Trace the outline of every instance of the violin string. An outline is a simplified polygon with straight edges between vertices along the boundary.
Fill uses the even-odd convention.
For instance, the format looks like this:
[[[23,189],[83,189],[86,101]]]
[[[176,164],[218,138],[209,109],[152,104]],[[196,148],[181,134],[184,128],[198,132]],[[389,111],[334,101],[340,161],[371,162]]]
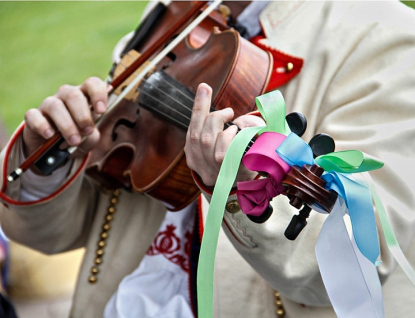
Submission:
[[[181,116],[188,122],[184,123],[171,116],[166,115],[165,113],[153,108],[152,110],[167,118],[181,126],[185,125],[187,128],[190,122],[190,117],[182,113],[178,110],[169,105],[162,101],[147,93],[138,87],[137,86],[137,91],[141,93],[146,95],[162,105],[167,108]],[[153,85],[154,88],[171,100],[181,107],[187,110],[191,113],[192,109],[183,104],[179,101],[173,98],[168,94],[159,88]],[[170,83],[165,80],[161,77],[161,81],[170,86],[184,96],[190,101],[193,102],[194,100],[179,90]],[[107,114],[117,105],[110,105],[106,112]],[[101,120],[106,116],[101,116],[96,120],[96,124],[100,124]],[[143,82],[148,82],[144,77],[140,80]],[[152,70],[146,74],[155,74]]]
[[[190,121],[190,117],[184,114],[176,108],[166,103],[152,95],[143,90],[138,87],[137,90],[140,94],[143,94],[161,104],[166,108],[176,113],[180,116],[189,121]],[[182,109],[188,110],[191,114],[192,108],[184,104],[180,101],[172,97],[166,92],[154,85],[153,84],[154,89],[161,95],[166,96],[166,100],[170,100],[174,102],[178,106],[182,107]],[[164,79],[160,77],[160,81],[170,87],[193,103],[195,99],[193,99]],[[153,110],[178,123],[179,124],[183,124],[174,118],[154,109]],[[145,83],[148,82],[144,77],[141,81]],[[155,74],[152,70],[151,75]]]
[[[164,105],[165,107],[170,109],[176,112],[178,111],[177,110],[171,107],[171,106],[156,98],[152,95],[139,88],[136,90],[143,94],[144,94],[153,99]],[[161,81],[168,85],[175,90],[184,96],[190,100],[188,101],[194,102],[194,99],[191,98],[175,87],[170,83],[165,80],[166,79],[161,78]],[[184,124],[172,117],[167,116],[166,114],[156,109],[152,109],[156,112],[157,112],[163,116],[168,118],[173,121],[180,125]],[[171,98],[171,99],[175,101],[180,105],[191,112],[192,112],[192,108],[190,108],[183,104],[181,102]],[[244,153],[245,154],[252,146],[254,142],[253,138],[252,140],[250,140]],[[182,116],[189,121],[188,122],[185,127],[188,127],[190,123],[190,117],[187,117],[183,114],[179,112],[178,113]],[[154,86],[160,93],[169,96],[168,94],[157,87]],[[234,125],[230,122],[224,124],[225,128],[230,127],[228,126]],[[142,81],[146,82],[146,78],[143,78]],[[213,110],[212,106],[210,110]],[[154,72],[150,73],[154,74]],[[238,130],[240,130],[239,127]]]
[[[141,93],[158,102],[167,108],[177,113],[181,116],[184,117],[187,121],[185,125],[187,127],[188,127],[190,123],[191,117],[188,117],[171,106],[156,98],[152,95],[148,93],[141,89],[137,88],[137,91]],[[181,122],[173,117],[167,115],[163,112],[157,109],[152,108],[153,111],[158,113],[166,118],[170,119],[172,121],[176,122],[179,126],[184,124],[185,123]],[[190,108],[180,102],[172,98],[170,98],[170,99],[175,101],[177,104],[190,111],[190,113],[192,112],[192,108]],[[162,79],[162,81],[166,82],[166,84],[171,85],[172,88],[181,93],[185,96],[189,98],[189,100],[193,102],[194,100],[189,97],[173,86],[169,83]],[[155,88],[161,93],[165,95],[169,95],[160,89],[156,87]],[[224,124],[225,128],[230,127],[228,126],[234,125],[230,122]],[[215,109],[211,107],[211,111]]]
[[[180,90],[179,90],[174,86],[163,78],[161,77],[160,76],[160,81],[174,89],[180,94],[184,97],[188,99],[189,101],[193,103],[194,101],[194,99],[193,99],[184,93]],[[147,74],[148,78],[149,77],[156,74],[157,73],[153,71],[149,71]],[[127,64],[122,64],[122,62],[120,62],[120,66],[124,67],[125,70],[128,66]],[[183,104],[180,105],[191,111],[192,109]],[[145,77],[140,80],[143,82],[147,82],[146,78]],[[154,88],[158,89],[161,93],[165,93],[156,87]],[[137,75],[137,72],[136,72],[132,75]],[[139,89],[136,90],[140,91]]]
[[[192,98],[187,95],[182,91],[178,89],[169,82],[167,81],[163,78],[161,78],[161,82],[162,81],[169,86],[174,89],[179,93],[189,100],[189,101],[193,103],[194,102],[194,98]],[[152,75],[155,74],[152,70]],[[187,108],[190,110],[192,110],[192,108]]]
[[[191,112],[192,111],[192,107],[189,107],[184,104],[178,100],[174,98],[172,98],[169,94],[157,87],[153,85],[153,86],[159,93],[167,96],[169,98],[166,98],[174,101],[174,102],[182,107],[187,110]],[[194,101],[195,100],[191,98],[175,87],[170,83],[163,79],[161,79],[165,84],[169,86],[177,92],[188,99],[189,101],[193,103]],[[143,89],[138,88],[137,87],[137,91],[145,93],[145,94],[150,95],[146,93],[142,90]],[[147,80],[143,78],[143,82],[147,82]],[[167,108],[172,108],[165,104],[163,104],[167,106]],[[172,110],[177,112],[177,110],[173,109]],[[189,119],[191,118],[186,118]]]
[[[192,117],[186,117],[183,113],[179,112],[171,106],[166,104],[159,100],[158,100],[151,95],[145,92],[139,88],[137,88],[137,91],[146,95],[158,101],[168,108],[176,112],[190,122],[191,118]],[[189,100],[193,105],[194,100],[196,99],[190,97],[174,86],[169,82],[162,78],[160,78],[160,81],[164,82],[166,84]],[[161,94],[167,95],[170,99],[174,100],[177,104],[181,106],[187,110],[191,113],[193,108],[192,107],[188,107],[184,104],[183,104],[179,101],[170,97],[167,93],[155,86],[153,87],[158,90]],[[225,127],[229,127],[231,124],[226,122]],[[151,74],[152,75],[156,73],[152,71],[147,74]],[[215,111],[215,110],[212,106],[210,109],[211,111]],[[146,83],[146,81],[145,77],[141,80]],[[169,117],[167,116],[163,113],[164,117]],[[171,116],[170,119],[174,120]]]
[[[135,89],[139,92],[158,102],[167,108],[181,116],[184,117],[185,120],[190,121],[190,118],[168,104],[164,103],[163,101],[156,98],[152,95],[145,92],[144,90],[140,89],[139,86]],[[191,112],[192,108],[187,107],[186,105],[181,103],[180,101],[173,98],[168,94],[159,88],[153,85],[153,86],[159,93],[167,96],[167,98],[173,101],[178,105],[187,110]],[[183,123],[172,117],[168,116],[164,113],[153,108],[154,111],[165,117],[175,122],[180,125],[183,125]],[[192,103],[194,100],[189,97],[161,77],[161,81],[170,86],[184,96],[189,99]],[[112,105],[107,109],[107,113],[115,107],[117,105]],[[156,73],[153,71],[149,71],[147,74],[151,76]],[[100,120],[104,118],[100,117],[96,122],[96,124],[99,124]],[[146,83],[147,81],[144,77],[140,81]],[[127,65],[121,65],[125,67]],[[185,125],[188,126],[188,123]]]
[[[186,119],[186,120],[190,121],[190,117],[187,116],[181,113],[171,106],[158,99],[152,95],[144,91],[139,89],[140,93],[141,93],[158,102],[167,108],[175,112]],[[153,108],[151,109],[155,112],[157,112],[165,117],[169,118],[171,120],[176,122],[180,125],[184,124],[183,123],[171,116],[165,115],[167,114],[159,110]],[[185,125],[188,126],[188,125],[189,124]]]
[[[173,117],[166,114],[166,113],[152,107],[152,111],[158,113],[162,116],[170,120],[180,126],[184,126],[188,128],[191,118],[187,116],[172,106],[166,103],[141,89],[139,84],[136,89],[140,94],[143,94],[161,104],[168,109],[176,113],[182,117],[188,122],[184,123]],[[178,100],[173,98],[167,93],[161,89],[154,85],[150,84],[156,90],[162,95],[166,95],[167,96],[166,100],[171,100],[175,102],[175,104],[192,113],[192,107],[189,107]],[[170,87],[192,103],[194,102],[194,97],[193,99],[180,90],[169,82],[160,76],[159,81]],[[157,73],[153,71],[149,71],[147,74],[149,77]],[[147,83],[148,81],[144,76],[141,80],[142,83]],[[230,126],[233,123],[226,123],[225,128]],[[211,107],[211,111],[215,111],[213,107]]]
[[[165,78],[160,78],[160,82],[161,81],[165,84],[169,86],[175,90],[181,95],[187,99],[191,102],[193,103],[194,101],[195,100],[184,93],[180,90],[178,89],[169,82],[164,79]],[[186,106],[187,105],[182,104],[179,102],[183,107],[190,111],[193,109]],[[166,95],[168,95],[163,91],[156,87],[155,88]],[[142,80],[143,82],[147,82],[147,81],[144,77]],[[157,73],[151,72],[151,76],[152,75]]]
[[[181,116],[188,121],[184,124],[187,128],[189,126],[191,118],[182,113],[172,106],[166,103],[141,89],[137,86],[137,91],[145,95],[166,107],[166,108],[171,110]],[[169,99],[175,102],[175,103],[191,113],[192,111],[192,107],[189,107],[177,100],[173,98],[163,90],[153,85],[153,86],[159,93],[167,96],[167,100]],[[169,82],[162,78],[160,78],[160,81],[169,86],[177,92],[186,98],[191,102],[194,103],[194,97],[193,99],[174,86]],[[175,122],[179,125],[183,125],[183,123],[176,119],[159,110],[152,108],[152,110],[169,119],[174,122]],[[147,73],[152,75],[156,72],[151,71]],[[227,122],[224,127],[228,127],[231,125]],[[144,77],[141,81],[144,82],[148,82]],[[211,107],[211,111],[215,111],[213,107]]]
[[[177,109],[180,108],[175,108],[150,94],[146,92],[138,86],[136,89],[140,94],[143,94],[161,104],[168,109],[172,111],[188,121],[185,125],[188,127],[191,117],[187,116]],[[192,111],[192,107],[189,107],[181,102],[181,101],[171,97],[167,92],[154,85],[152,85],[160,94],[166,96],[166,100],[170,100],[174,102],[176,106],[180,106],[183,109],[187,110],[191,113]],[[186,99],[192,103],[194,102],[194,98],[192,98],[163,78],[159,76],[159,81],[170,87],[181,95]],[[183,123],[159,110],[153,108],[154,111],[175,122],[179,124],[179,125],[183,125]],[[152,74],[153,75],[157,73],[153,71],[149,71],[147,74],[149,78]],[[149,81],[145,78],[142,78],[141,81],[142,83],[146,83]]]

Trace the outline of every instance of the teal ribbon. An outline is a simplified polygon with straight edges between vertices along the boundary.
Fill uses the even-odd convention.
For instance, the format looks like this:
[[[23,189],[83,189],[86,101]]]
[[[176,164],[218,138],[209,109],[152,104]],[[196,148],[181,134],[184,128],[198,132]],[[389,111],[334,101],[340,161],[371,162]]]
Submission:
[[[320,156],[314,159],[312,151],[309,145],[296,135],[291,133],[278,148],[276,151],[282,159],[292,166],[296,165],[301,167],[305,164],[313,165],[315,163],[322,167],[325,171],[322,178],[327,182],[325,188],[336,192],[344,199],[348,209],[352,225],[353,233],[357,246],[363,255],[375,265],[380,253],[379,243],[373,206],[371,192],[367,186],[352,179],[348,174],[378,169],[382,167],[383,163],[375,158],[356,150],[335,152]]]
[[[380,254],[379,242],[371,195],[370,191],[367,186],[361,184],[349,178],[346,175],[333,171],[323,174],[322,179],[326,181],[326,189],[333,190],[339,194],[344,199],[349,212],[352,225],[353,235],[360,252],[370,261],[377,266],[377,260]]]

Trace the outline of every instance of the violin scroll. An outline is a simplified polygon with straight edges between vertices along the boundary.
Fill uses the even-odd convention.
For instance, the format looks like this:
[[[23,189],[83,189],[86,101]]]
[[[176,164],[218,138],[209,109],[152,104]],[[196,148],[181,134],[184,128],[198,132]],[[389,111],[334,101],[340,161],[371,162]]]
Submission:
[[[311,165],[303,165],[301,168],[297,166],[293,166],[290,172],[288,172],[282,183],[286,190],[286,194],[290,200],[290,204],[298,209],[304,204],[311,205],[317,204],[319,206],[327,212],[331,212],[338,195],[325,189],[324,186],[327,183],[320,177],[324,171],[321,167],[316,164]]]
[[[286,190],[286,194],[290,201],[290,204],[298,209],[304,206],[298,215],[294,215],[284,234],[289,240],[294,240],[307,224],[306,218],[307,219],[311,211],[310,205],[316,205],[320,207],[325,211],[330,213],[337,199],[337,193],[325,189],[324,187],[326,183],[321,177],[324,171],[321,167],[316,164],[311,165],[303,165],[302,167],[294,166],[284,179],[282,183]]]

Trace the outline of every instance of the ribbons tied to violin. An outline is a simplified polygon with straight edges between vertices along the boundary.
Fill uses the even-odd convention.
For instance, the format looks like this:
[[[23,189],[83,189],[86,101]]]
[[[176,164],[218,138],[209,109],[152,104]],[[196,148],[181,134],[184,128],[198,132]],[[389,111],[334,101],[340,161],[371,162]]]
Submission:
[[[222,221],[224,208],[236,176],[241,161],[250,170],[265,173],[266,177],[250,181],[238,182],[238,200],[242,211],[247,215],[260,216],[267,208],[270,200],[279,195],[287,193],[282,181],[294,166],[317,165],[324,169],[322,178],[325,182],[325,190],[337,192],[338,198],[331,211],[326,211],[317,203],[309,207],[321,213],[330,212],[324,223],[317,241],[315,251],[319,267],[327,292],[338,317],[384,317],[382,291],[376,267],[379,263],[379,244],[372,198],[376,205],[389,249],[410,280],[415,284],[415,274],[399,247],[386,213],[367,172],[381,168],[383,164],[380,160],[356,150],[333,152],[313,158],[313,150],[300,137],[291,132],[285,120],[285,102],[279,90],[257,97],[256,104],[266,123],[266,127],[254,127],[242,130],[233,141],[225,157],[213,194],[206,221],[199,262],[198,283],[199,317],[212,317],[213,297],[213,268],[219,231]],[[244,157],[245,148],[254,135],[259,135]]]
[[[287,137],[283,134],[272,132],[266,132],[261,134],[243,158],[243,164],[249,169],[253,171],[259,171],[264,172],[269,176],[266,178],[243,182],[239,182],[237,191],[238,201],[243,212],[250,215],[257,216],[261,215],[267,208],[270,200],[280,194],[284,193],[285,188],[282,185],[282,181],[287,172],[291,169],[290,165],[280,158],[275,151],[278,147]]]

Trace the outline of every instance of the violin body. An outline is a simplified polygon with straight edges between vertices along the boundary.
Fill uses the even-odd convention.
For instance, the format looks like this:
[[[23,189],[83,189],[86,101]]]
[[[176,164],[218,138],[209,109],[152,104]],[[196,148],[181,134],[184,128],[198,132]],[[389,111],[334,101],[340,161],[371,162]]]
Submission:
[[[86,172],[109,189],[124,187],[150,196],[164,203],[167,209],[174,211],[180,210],[192,202],[200,193],[186,164],[184,149],[187,128],[189,124],[194,95],[199,84],[203,82],[211,86],[213,91],[213,108],[218,109],[233,107],[236,117],[249,112],[255,109],[255,97],[263,93],[267,85],[272,67],[272,59],[270,55],[244,39],[234,30],[227,29],[214,18],[208,18],[199,26],[168,55],[138,86],[138,91],[129,99],[125,98],[100,124],[99,128],[101,135],[100,141],[90,154]],[[166,17],[173,15],[170,10]],[[153,34],[161,32],[158,28]],[[189,5],[189,1],[180,5]]]

